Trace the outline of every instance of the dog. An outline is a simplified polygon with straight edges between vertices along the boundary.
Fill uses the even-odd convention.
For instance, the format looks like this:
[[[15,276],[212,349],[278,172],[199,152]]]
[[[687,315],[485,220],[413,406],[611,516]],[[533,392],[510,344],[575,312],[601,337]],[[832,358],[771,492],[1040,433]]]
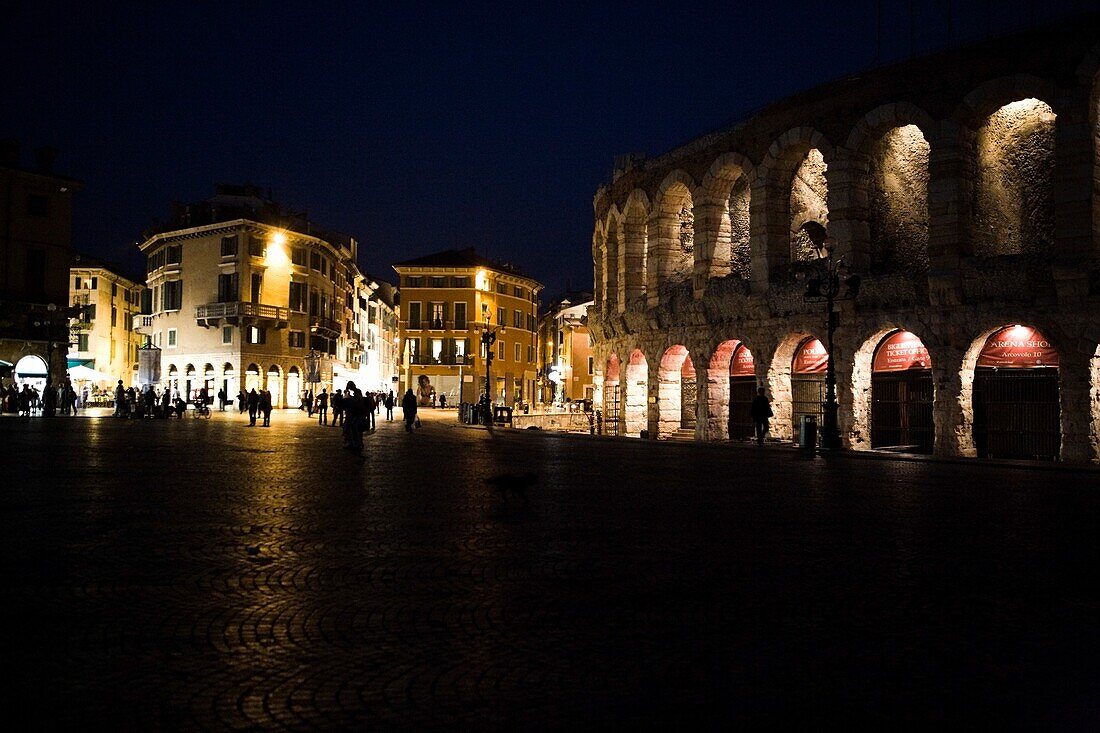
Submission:
[[[522,499],[524,503],[528,502],[527,489],[538,484],[538,475],[532,471],[522,474],[501,474],[491,478],[485,479],[485,483],[493,488],[503,501],[511,495]]]

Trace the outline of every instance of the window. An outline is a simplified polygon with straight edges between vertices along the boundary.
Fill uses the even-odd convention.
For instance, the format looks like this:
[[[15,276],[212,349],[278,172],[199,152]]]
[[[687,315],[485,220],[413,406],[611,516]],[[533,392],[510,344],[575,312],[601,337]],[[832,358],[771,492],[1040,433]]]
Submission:
[[[27,194],[27,213],[32,216],[45,217],[49,216],[49,199],[45,195],[37,194]]]
[[[92,304],[85,306],[85,311],[87,321],[94,321],[96,317],[96,304]]]
[[[160,248],[149,255],[147,265],[147,271],[151,272],[164,267],[166,260],[166,248]]]
[[[523,313],[516,309],[513,313],[513,327],[520,329],[524,328],[524,322]]]
[[[85,333],[82,333],[77,336],[78,343],[77,350],[81,352],[85,352],[89,351],[89,334]]]
[[[182,245],[171,245],[166,248],[166,260],[167,264],[181,264],[182,260]],[[93,289],[95,289],[95,278],[93,278]]]
[[[233,326],[223,326],[222,331],[222,344],[233,344]]]
[[[305,336],[303,331],[291,331],[288,333],[289,345],[292,348],[305,348]]]
[[[262,287],[262,279],[263,277],[261,273],[251,273],[251,302],[257,304],[261,303]]]
[[[503,282],[498,282],[497,286],[497,290],[498,294],[506,295],[508,291],[507,284]]]
[[[502,326],[506,326],[506,309],[503,307],[498,307],[497,312],[497,321],[498,325]]]
[[[441,360],[443,353],[443,339],[439,338],[434,338],[430,340],[431,356],[437,362]]]
[[[293,247],[291,256],[293,264],[304,267],[308,266],[308,251],[302,247]]]
[[[535,362],[534,346],[530,345],[527,348],[527,362]]]
[[[167,347],[175,347],[177,344],[177,329],[172,328],[167,330]]]
[[[111,286],[111,294],[112,298],[117,296],[118,286],[117,288],[117,283],[112,283]]]
[[[258,237],[250,234],[248,241],[248,251],[250,256],[258,257],[262,257],[264,253],[263,241]]]
[[[218,302],[225,303],[239,300],[239,273],[224,273],[219,275],[218,286]]]
[[[182,288],[183,284],[181,280],[165,282],[161,289],[161,310],[169,311],[172,310],[179,310],[182,306]]]
[[[310,257],[310,268],[316,271],[320,271],[321,267],[321,257],[319,253],[311,250],[309,257]]]
[[[262,327],[251,326],[249,329],[249,344],[266,344],[266,328]]]
[[[457,288],[470,288],[470,281],[468,276],[456,276],[452,278],[452,287]]]
[[[528,314],[526,319],[527,323],[527,330],[533,332],[537,330],[536,325],[536,320],[534,314]]]
[[[405,278],[405,287],[416,288],[423,287],[423,277],[419,276],[410,276]]]
[[[238,238],[235,234],[231,236],[224,236],[221,240],[221,256],[226,257],[235,256],[238,251]]]
[[[74,280],[74,289],[79,290],[81,287],[81,278],[79,277],[75,277]]]
[[[498,342],[498,352],[497,357],[501,360],[505,359],[506,351],[506,347],[505,342],[502,340]]]
[[[322,256],[320,266],[320,272],[324,275],[328,275],[328,266],[329,264],[327,258],[323,257]]]
[[[298,312],[306,312],[308,305],[308,299],[306,283],[292,282],[289,285],[289,309]]]
[[[514,346],[514,360],[518,363],[522,362],[522,343],[516,342]]]
[[[98,278],[96,277],[92,277],[90,283],[91,281],[90,288],[92,290],[97,290],[98,288],[97,289]]]
[[[320,315],[320,296],[318,290],[315,288],[311,288],[309,299],[309,315],[315,317]]]
[[[432,276],[430,279],[432,288],[442,288],[446,287],[446,281],[445,277],[441,276]]]
[[[439,329],[444,328],[445,312],[445,304],[441,302],[432,302],[430,305],[430,328]]]
[[[456,360],[460,363],[468,352],[468,339],[456,339],[454,342],[454,352],[456,356]]]
[[[593,376],[594,372],[594,358],[590,356],[588,358],[588,374]]]
[[[421,328],[421,308],[422,304],[419,302],[413,302],[409,304],[409,311],[408,328],[413,329],[417,329]]]
[[[117,326],[117,308],[113,306],[111,308],[111,327],[113,328]]]
[[[466,317],[467,303],[463,301],[454,302],[454,330],[464,330],[467,328]]]
[[[514,286],[513,293],[515,297],[520,298],[524,298],[525,296],[524,289],[518,286]]]
[[[420,342],[418,338],[407,339],[408,349],[411,363],[415,363],[419,357],[420,349]]]

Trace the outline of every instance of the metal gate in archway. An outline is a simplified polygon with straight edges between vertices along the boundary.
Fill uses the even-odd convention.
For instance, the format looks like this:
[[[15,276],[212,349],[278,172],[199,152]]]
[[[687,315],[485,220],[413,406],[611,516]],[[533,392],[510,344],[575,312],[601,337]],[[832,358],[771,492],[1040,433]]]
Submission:
[[[912,370],[874,374],[872,378],[871,443],[873,448],[891,447],[919,453],[932,453],[934,444],[933,400],[934,390],[931,370]]]
[[[603,430],[605,435],[620,435],[621,397],[621,389],[619,384],[610,384],[604,386],[603,425]]]
[[[728,431],[730,440],[748,440],[754,438],[754,427],[751,415],[751,405],[756,393],[756,379],[752,376],[745,377],[729,377],[729,412]]]
[[[825,374],[793,374],[791,378],[792,398],[792,434],[797,440],[800,430],[800,424],[802,416],[814,416],[819,427],[823,419],[823,407],[825,399]]]
[[[681,410],[680,425],[681,429],[694,429],[697,421],[697,415],[698,391],[696,377],[681,376]]]
[[[980,368],[975,371],[973,395],[975,445],[980,458],[1057,459],[1060,447],[1060,422],[1058,372],[1057,368],[1028,369],[990,369]]]

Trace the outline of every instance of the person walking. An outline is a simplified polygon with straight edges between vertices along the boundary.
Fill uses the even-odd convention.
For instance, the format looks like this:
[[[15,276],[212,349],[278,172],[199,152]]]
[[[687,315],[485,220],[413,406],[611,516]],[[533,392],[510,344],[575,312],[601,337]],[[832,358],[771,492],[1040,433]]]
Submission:
[[[439,394],[439,409],[445,409],[447,401],[446,394]]]
[[[366,405],[363,395],[358,389],[353,382],[348,382],[343,395],[343,407],[345,415],[344,438],[344,448],[361,455],[363,447],[362,438],[364,422],[366,414]]]
[[[259,396],[256,392],[255,388],[252,388],[247,395],[246,403],[250,421],[248,426],[255,426],[260,401]]]
[[[326,389],[322,389],[322,392],[317,396],[316,411],[319,416],[319,425],[327,425],[328,408],[329,396]]]
[[[307,417],[312,417],[314,408],[314,396],[312,390],[307,390],[304,402],[306,409],[307,413]]]
[[[263,390],[260,395],[260,409],[263,414],[263,427],[270,427],[270,421],[273,405],[271,392],[267,390]]]
[[[417,416],[417,400],[413,390],[409,388],[402,399],[401,404],[405,425],[406,432],[412,432],[414,422]]]
[[[384,403],[386,411],[386,417],[387,421],[393,421],[393,412],[395,400],[392,390],[388,392],[385,398]]]
[[[226,392],[224,388],[220,389],[217,394],[219,406],[219,411],[225,412],[226,408],[227,396]]]
[[[365,413],[364,431],[371,432],[376,430],[376,418],[377,402],[376,395],[371,392],[364,393]]]
[[[757,394],[753,399],[750,408],[750,415],[753,420],[757,445],[763,446],[766,433],[769,431],[769,419],[774,415],[768,399],[766,396],[764,387],[758,387]]]
[[[115,397],[115,407],[114,416],[119,417],[123,416],[123,408],[125,401],[125,389],[122,380],[118,380],[116,387],[114,391]]]
[[[344,426],[345,394],[337,388],[331,397],[332,419],[331,426]]]
[[[246,392],[242,388],[239,392],[237,396],[238,408],[239,414],[243,414],[246,409],[247,400],[247,396]]]

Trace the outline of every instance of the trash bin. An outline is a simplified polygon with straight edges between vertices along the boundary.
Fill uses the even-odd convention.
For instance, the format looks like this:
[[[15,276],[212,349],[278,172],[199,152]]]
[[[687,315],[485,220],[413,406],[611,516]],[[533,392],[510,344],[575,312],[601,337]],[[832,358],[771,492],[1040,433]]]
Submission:
[[[799,448],[808,451],[815,451],[817,443],[817,420],[815,415],[803,415],[800,420],[799,443]]]

